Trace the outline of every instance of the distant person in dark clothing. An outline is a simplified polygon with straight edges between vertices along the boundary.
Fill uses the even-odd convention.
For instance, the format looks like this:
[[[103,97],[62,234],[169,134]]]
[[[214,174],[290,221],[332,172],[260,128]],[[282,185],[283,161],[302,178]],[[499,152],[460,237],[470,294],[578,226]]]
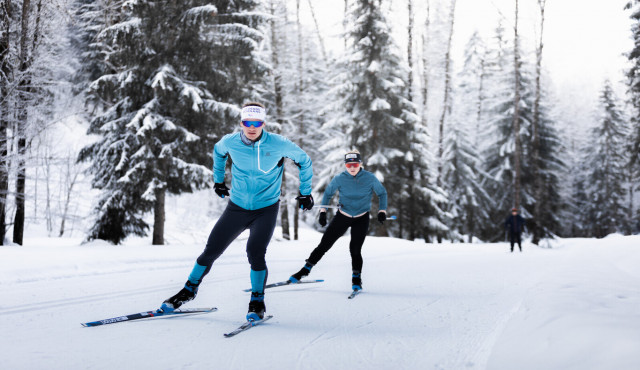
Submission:
[[[521,253],[522,252],[521,239],[521,234],[523,230],[525,221],[523,217],[518,214],[517,208],[512,208],[510,217],[509,215],[505,222],[505,228],[509,234],[510,238],[511,251],[512,253],[514,249],[514,245],[517,241],[517,243]]]

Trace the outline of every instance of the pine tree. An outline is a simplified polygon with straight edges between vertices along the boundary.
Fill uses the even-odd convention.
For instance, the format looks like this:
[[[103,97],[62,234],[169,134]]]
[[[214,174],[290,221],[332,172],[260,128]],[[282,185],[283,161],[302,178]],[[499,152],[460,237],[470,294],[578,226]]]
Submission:
[[[449,205],[448,210],[452,217],[451,222],[452,238],[462,240],[461,234],[468,234],[468,241],[472,243],[472,237],[480,234],[481,227],[490,221],[489,213],[492,208],[490,195],[486,193],[482,185],[482,180],[485,175],[481,170],[480,156],[468,139],[468,131],[461,122],[456,122],[448,129],[445,139],[443,178],[449,198]]]
[[[632,28],[632,37],[634,41],[634,49],[626,55],[632,64],[631,68],[627,72],[627,77],[628,93],[634,112],[631,118],[632,130],[629,142],[631,181],[631,192],[640,190],[640,1],[636,0],[627,2],[626,9],[630,9],[631,13],[630,17],[633,21]],[[631,209],[632,218],[635,211],[635,216],[632,229],[634,233],[640,232],[640,209],[635,210]],[[633,200],[633,196],[629,197]]]
[[[485,239],[494,240],[502,236],[501,228],[505,213],[514,205],[515,193],[515,158],[516,142],[514,132],[514,89],[515,79],[512,49],[505,44],[500,26],[497,30],[494,44],[489,52],[488,67],[488,77],[487,121],[488,129],[484,136],[484,170],[491,176],[485,183],[485,188],[494,198],[494,208],[491,212],[493,223],[483,231]],[[539,142],[538,172],[539,180],[543,187],[541,197],[537,200],[535,191],[536,177],[533,170],[533,140],[532,126],[535,103],[535,85],[531,66],[523,61],[529,58],[522,58],[518,75],[519,109],[520,173],[520,210],[525,218],[529,218],[536,202],[540,204],[540,215],[533,221],[547,234],[559,233],[560,228],[557,210],[564,205],[561,200],[558,174],[566,168],[561,159],[561,141],[554,122],[550,117],[547,100],[543,94],[539,106]]]
[[[263,34],[257,29],[263,21],[263,16],[252,11],[257,4],[251,0],[234,2],[194,0],[179,2],[166,0],[127,2],[127,14],[117,23],[101,32],[98,39],[107,46],[105,62],[117,71],[100,77],[90,85],[90,94],[105,104],[105,110],[92,119],[89,132],[101,136],[99,141],[83,149],[79,159],[92,161],[93,186],[102,190],[102,197],[96,209],[97,219],[88,239],[102,238],[118,243],[129,234],[144,235],[147,225],[143,219],[144,213],[154,210],[153,244],[164,244],[164,200],[167,193],[178,194],[209,186],[211,179],[211,151],[215,143],[239,121],[239,105],[255,93],[249,90],[252,83],[259,83],[266,64],[254,55]]]
[[[591,235],[600,238],[615,232],[624,232],[628,227],[628,219],[626,203],[626,192],[623,186],[626,179],[626,172],[625,168],[628,160],[625,156],[624,145],[627,132],[626,122],[610,83],[606,81],[600,96],[601,112],[598,125],[592,131],[592,145],[589,149],[586,166],[589,170],[587,177],[587,187],[586,191],[589,201],[586,211],[586,225],[591,231]]]

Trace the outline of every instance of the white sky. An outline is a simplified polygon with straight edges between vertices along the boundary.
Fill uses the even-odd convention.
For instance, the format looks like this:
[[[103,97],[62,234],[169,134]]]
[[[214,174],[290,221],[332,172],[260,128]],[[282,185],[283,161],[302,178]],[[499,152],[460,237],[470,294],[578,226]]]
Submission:
[[[623,79],[626,63],[623,53],[630,51],[633,45],[631,39],[629,11],[624,11],[624,6],[627,0],[547,0],[545,18],[543,66],[548,70],[558,92],[577,90],[597,95],[606,77],[614,83],[618,83],[617,89],[621,95],[624,91]],[[454,55],[461,55],[462,49],[472,32],[476,29],[489,39],[492,35],[498,19],[503,18],[505,28],[511,29],[513,22],[515,0],[458,0],[456,11],[456,26],[454,34]],[[345,0],[312,0],[322,30],[329,45],[342,29],[341,24]],[[537,37],[536,32],[539,14],[537,0],[520,0],[520,33],[531,45]],[[393,29],[398,35],[401,50],[405,50],[406,16],[406,0],[387,0],[385,6],[394,10],[390,19],[394,20]],[[416,14],[416,26],[420,27],[424,23],[423,9],[427,0],[413,0]],[[302,14],[308,24],[312,25],[307,1],[302,0]],[[334,43],[335,47],[341,47],[342,42]]]

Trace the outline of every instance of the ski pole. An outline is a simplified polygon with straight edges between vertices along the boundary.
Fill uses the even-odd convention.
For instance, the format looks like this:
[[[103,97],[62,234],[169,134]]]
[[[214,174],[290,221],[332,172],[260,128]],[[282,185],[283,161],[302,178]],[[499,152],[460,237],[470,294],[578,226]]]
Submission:
[[[330,205],[314,205],[314,207],[320,208],[333,209],[337,209],[341,208],[341,205],[334,206]]]

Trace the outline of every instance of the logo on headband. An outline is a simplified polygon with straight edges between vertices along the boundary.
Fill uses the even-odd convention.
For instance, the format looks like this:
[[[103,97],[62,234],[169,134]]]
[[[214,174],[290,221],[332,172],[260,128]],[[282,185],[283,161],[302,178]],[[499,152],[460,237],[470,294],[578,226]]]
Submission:
[[[344,158],[345,163],[350,162],[361,162],[361,158],[359,154],[355,153],[347,153],[345,156],[345,160]]]
[[[266,111],[264,108],[257,106],[249,106],[242,108],[241,115],[241,120],[254,120],[265,121],[266,119]]]

